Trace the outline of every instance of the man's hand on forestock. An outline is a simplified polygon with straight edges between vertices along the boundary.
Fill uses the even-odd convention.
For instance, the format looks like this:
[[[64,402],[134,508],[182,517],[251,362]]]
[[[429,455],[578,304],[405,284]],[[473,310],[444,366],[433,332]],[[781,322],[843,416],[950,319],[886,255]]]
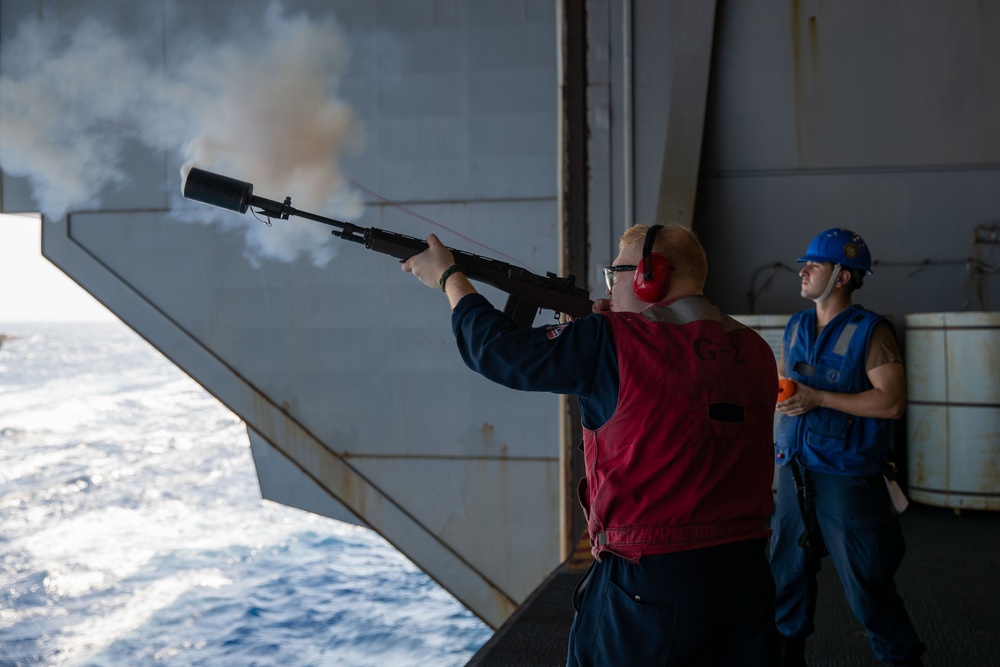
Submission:
[[[440,289],[439,281],[443,273],[455,263],[454,256],[450,250],[442,244],[434,234],[430,234],[427,238],[428,248],[422,252],[410,258],[402,263],[402,270],[411,273],[427,286]]]
[[[593,302],[592,309],[593,314],[605,311],[610,311],[610,301],[607,299],[598,299]],[[580,318],[564,313],[566,321],[572,322]]]
[[[808,412],[822,405],[822,392],[801,383],[796,383],[796,393],[786,400],[778,403],[776,407],[778,411],[787,416],[797,416]]]

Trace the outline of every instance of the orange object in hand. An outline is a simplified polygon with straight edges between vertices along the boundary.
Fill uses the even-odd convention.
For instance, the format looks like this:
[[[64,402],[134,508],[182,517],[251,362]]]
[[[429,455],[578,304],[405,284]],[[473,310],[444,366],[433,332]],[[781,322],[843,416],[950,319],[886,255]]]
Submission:
[[[797,390],[796,385],[792,380],[783,378],[779,379],[778,386],[777,402],[785,401],[795,394]]]

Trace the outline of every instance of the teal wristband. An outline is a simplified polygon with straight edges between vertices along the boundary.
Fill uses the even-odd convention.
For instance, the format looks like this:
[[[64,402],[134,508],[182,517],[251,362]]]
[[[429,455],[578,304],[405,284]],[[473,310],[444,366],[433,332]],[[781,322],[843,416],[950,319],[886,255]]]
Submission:
[[[444,271],[441,276],[439,280],[439,285],[442,291],[446,291],[446,283],[449,277],[453,274],[457,272],[464,273],[464,270],[457,264],[453,264]]]

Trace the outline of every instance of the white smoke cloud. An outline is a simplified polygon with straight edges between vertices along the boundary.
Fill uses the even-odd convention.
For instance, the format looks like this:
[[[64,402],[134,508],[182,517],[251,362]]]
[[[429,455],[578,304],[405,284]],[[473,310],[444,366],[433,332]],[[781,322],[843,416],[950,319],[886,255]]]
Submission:
[[[346,188],[338,164],[340,155],[360,152],[363,132],[351,109],[337,97],[338,82],[348,59],[348,45],[333,17],[288,16],[278,3],[261,15],[259,27],[233,26],[232,39],[222,42],[191,36],[181,49],[179,39],[168,42],[167,64],[148,62],[137,38],[123,37],[93,18],[82,22],[68,35],[59,33],[54,25],[28,19],[2,47],[3,75],[0,79],[0,167],[9,174],[27,177],[44,216],[58,219],[73,210],[98,208],[103,190],[130,186],[120,158],[128,142],[135,141],[165,151],[181,165],[182,179],[193,165],[255,184],[255,192],[275,200],[291,194],[297,209],[350,219],[360,214],[360,200]],[[333,257],[336,245],[327,226],[293,218],[268,228],[238,214],[200,204],[178,206],[177,217],[244,229],[252,263],[266,257],[288,262],[304,256],[320,267]]]

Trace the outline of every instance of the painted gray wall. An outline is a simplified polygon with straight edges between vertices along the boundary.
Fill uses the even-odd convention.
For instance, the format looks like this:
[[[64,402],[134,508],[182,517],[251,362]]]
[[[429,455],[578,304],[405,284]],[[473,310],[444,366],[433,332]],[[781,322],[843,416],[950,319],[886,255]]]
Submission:
[[[1000,264],[1000,249],[994,244],[973,245],[975,226],[1000,224],[1000,45],[993,37],[1000,26],[1000,5],[993,3],[804,1],[793,3],[730,0],[719,3],[714,57],[695,225],[710,255],[709,295],[729,312],[749,312],[748,292],[759,291],[753,308],[758,313],[789,313],[811,305],[798,296],[798,277],[787,269],[770,270],[776,262],[793,269],[815,233],[837,225],[855,230],[866,239],[877,266],[855,301],[891,315],[901,330],[905,313],[994,309],[1000,305],[995,273],[977,273],[967,279],[965,259],[978,256],[991,265]]]

